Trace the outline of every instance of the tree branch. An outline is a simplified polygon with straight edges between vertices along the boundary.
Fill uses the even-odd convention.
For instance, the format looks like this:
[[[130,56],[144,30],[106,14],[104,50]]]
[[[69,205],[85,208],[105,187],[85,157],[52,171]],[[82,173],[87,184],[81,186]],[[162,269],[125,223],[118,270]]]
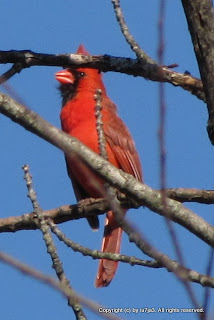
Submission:
[[[35,214],[38,219],[39,223],[38,224],[39,228],[42,233],[44,242],[46,246],[47,252],[50,256],[52,261],[52,266],[57,276],[61,283],[68,287],[72,292],[73,290],[69,281],[66,276],[63,268],[62,263],[57,252],[57,249],[54,243],[47,220],[44,218],[43,211],[41,208],[37,199],[37,195],[33,187],[32,177],[29,171],[29,166],[24,164],[23,168],[24,172],[24,179],[26,180],[26,184],[28,191],[28,197],[30,198]],[[76,318],[76,320],[87,320],[86,316],[79,302],[76,298],[71,298],[73,299],[68,299],[68,305],[72,308]]]
[[[54,223],[58,224],[73,220],[75,220],[88,217],[88,216],[93,215],[103,214],[107,209],[106,201],[102,199],[95,199],[89,204],[88,202],[87,206],[78,205],[64,205],[54,209],[43,211],[43,215],[45,219],[50,219],[54,221]],[[27,213],[19,216],[9,217],[0,219],[0,233],[5,232],[14,232],[22,230],[31,230],[38,229],[38,220],[33,212]]]
[[[149,260],[143,260],[132,256],[128,256],[120,254],[106,253],[96,250],[92,250],[74,242],[68,238],[49,220],[48,224],[49,224],[53,233],[57,236],[59,240],[63,242],[69,247],[76,252],[80,252],[85,256],[90,256],[94,259],[106,259],[123,262],[124,263],[128,263],[132,266],[137,265],[152,268],[162,268],[164,267],[161,263],[154,260],[153,261]],[[208,287],[214,287],[214,278],[207,275],[204,275],[185,267],[182,267],[184,271],[185,270],[188,280],[202,285]],[[171,261],[177,268],[181,267],[177,261]]]
[[[205,102],[205,97],[201,80],[193,77],[189,74],[179,73],[166,66],[160,66],[155,62],[152,63],[145,59],[136,59],[116,57],[107,55],[97,56],[87,56],[76,54],[61,54],[59,55],[36,53],[32,51],[23,50],[19,51],[15,50],[9,51],[0,51],[0,63],[3,64],[12,63],[18,65],[18,69],[14,67],[12,71],[9,71],[2,76],[9,79],[11,75],[21,71],[22,69],[34,66],[49,66],[78,67],[85,67],[98,69],[104,72],[111,71],[123,73],[135,76],[140,76],[153,81],[159,81],[171,83],[172,85],[181,87]]]
[[[129,31],[128,25],[126,24],[122,9],[121,8],[120,4],[120,0],[111,0],[115,13],[116,18],[120,27],[122,33],[126,41],[129,45],[131,47],[132,51],[134,51],[138,59],[145,61],[147,61],[147,63],[156,64],[158,64],[153,60],[142,50],[137,42],[134,38]]]
[[[44,218],[53,220],[55,224],[60,224],[68,221],[81,219],[86,218],[92,215],[100,215],[105,213],[110,209],[105,199],[91,199],[87,203],[81,202],[79,204],[67,205],[63,205],[57,208],[52,209],[43,211]],[[214,191],[212,190],[184,189],[186,188],[174,188],[170,189],[166,189],[166,195],[171,198],[180,202],[197,202],[205,204],[214,204]],[[14,232],[22,230],[31,230],[38,229],[38,221],[33,211],[22,215],[3,218],[0,219],[0,233],[7,232]],[[125,195],[119,195],[119,199],[123,207],[129,209],[133,207],[129,199],[126,198]],[[145,204],[144,200],[140,201],[142,202],[135,203],[134,208],[137,208]]]
[[[214,70],[214,15],[212,1],[210,0],[182,0],[182,3],[186,17],[194,48],[200,71],[201,77],[203,82],[204,88],[207,104],[209,116],[208,124],[207,128],[210,140],[214,145],[214,76],[213,78]]]
[[[76,139],[58,129],[50,124],[34,112],[23,106],[17,103],[11,98],[4,94],[0,94],[0,112],[4,114],[28,130],[54,145],[68,154],[73,153],[77,154],[92,170],[111,185],[115,187],[132,199],[138,202],[143,201],[145,206],[161,215],[165,216],[165,211],[163,207],[161,193],[152,189],[136,180],[133,176],[129,175],[122,171],[117,169],[81,143]],[[183,226],[193,233],[208,244],[214,247],[214,228],[203,219],[190,210],[185,207],[177,201],[168,198],[166,199],[167,211],[167,217]]]
[[[0,77],[0,84],[2,84],[8,80],[16,74],[20,72],[23,68],[22,64],[20,63],[14,63],[12,67]]]
[[[123,320],[112,314],[108,314],[100,312],[98,311],[104,309],[104,307],[94,302],[83,297],[72,290],[67,286],[65,284],[55,280],[55,279],[48,275],[44,274],[37,270],[21,262],[2,252],[0,252],[0,261],[16,269],[22,273],[50,286],[51,287],[55,289],[68,299],[78,299],[85,306],[100,316],[110,320]]]
[[[120,254],[113,253],[109,253],[96,250],[92,250],[89,248],[80,245],[80,244],[73,241],[69,238],[65,236],[59,228],[49,219],[48,222],[52,232],[57,236],[59,240],[63,242],[66,246],[72,249],[73,251],[81,253],[85,256],[89,256],[93,258],[94,259],[106,259],[130,264],[132,266],[136,265],[141,266],[152,268],[162,268],[163,266],[159,263],[157,261],[145,260],[140,259],[133,256],[129,256]]]

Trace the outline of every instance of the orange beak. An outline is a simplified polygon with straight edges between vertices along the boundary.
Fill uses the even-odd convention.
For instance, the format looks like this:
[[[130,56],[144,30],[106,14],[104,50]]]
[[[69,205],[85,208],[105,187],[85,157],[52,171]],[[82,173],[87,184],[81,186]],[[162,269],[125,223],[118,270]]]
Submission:
[[[70,71],[69,69],[64,69],[66,70],[57,71],[59,72],[55,73],[55,79],[61,83],[62,84],[73,84],[75,81],[75,79],[73,75]]]

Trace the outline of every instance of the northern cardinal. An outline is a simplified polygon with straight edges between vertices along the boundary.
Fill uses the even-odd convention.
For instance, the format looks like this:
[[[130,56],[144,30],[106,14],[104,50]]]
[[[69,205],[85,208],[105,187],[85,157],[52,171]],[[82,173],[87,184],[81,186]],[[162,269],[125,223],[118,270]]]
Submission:
[[[69,68],[56,73],[55,77],[60,83],[59,89],[62,96],[62,101],[61,120],[62,130],[76,138],[95,152],[99,154],[98,137],[96,126],[94,94],[97,88],[102,90],[102,109],[103,129],[106,141],[106,148],[108,157],[108,161],[116,167],[132,175],[141,182],[142,180],[142,172],[139,157],[135,147],[135,144],[128,129],[117,113],[117,108],[107,95],[105,87],[102,80],[102,76],[99,70],[86,68]],[[105,189],[102,181],[81,159],[74,155],[65,155],[68,174],[72,182],[75,194],[78,201],[91,197],[98,198],[105,196]],[[106,215],[105,227],[101,250],[105,252],[120,253],[122,230],[115,220],[113,212],[109,211]],[[104,287],[109,285],[117,270],[118,262],[102,259],[99,262],[98,271],[95,282],[95,287]],[[98,229],[99,225],[98,217],[93,217],[88,219],[90,226],[94,229]],[[81,44],[76,52],[79,54],[90,55]]]

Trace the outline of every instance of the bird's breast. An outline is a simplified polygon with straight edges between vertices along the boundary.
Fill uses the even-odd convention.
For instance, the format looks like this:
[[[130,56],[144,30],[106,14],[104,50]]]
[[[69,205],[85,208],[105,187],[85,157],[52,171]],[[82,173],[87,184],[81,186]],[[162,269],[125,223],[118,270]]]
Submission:
[[[98,152],[98,139],[96,127],[96,121],[94,107],[95,104],[93,100],[93,105],[89,105],[88,101],[78,101],[78,103],[72,100],[73,103],[69,102],[62,108],[61,115],[61,120],[62,130],[76,138],[93,150],[93,151]]]

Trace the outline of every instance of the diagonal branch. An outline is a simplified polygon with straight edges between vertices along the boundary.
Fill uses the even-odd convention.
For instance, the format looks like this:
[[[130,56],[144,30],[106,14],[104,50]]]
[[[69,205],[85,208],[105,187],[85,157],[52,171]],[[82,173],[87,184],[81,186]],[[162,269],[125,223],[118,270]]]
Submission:
[[[85,256],[90,256],[94,259],[106,259],[128,263],[133,266],[136,265],[152,268],[162,268],[164,267],[161,263],[154,260],[153,261],[149,260],[144,260],[131,256],[121,255],[123,254],[105,253],[100,251],[94,250],[84,247],[79,244],[74,242],[70,239],[65,236],[54,223],[49,220],[48,223],[50,226],[53,233],[57,236],[59,240],[63,242],[69,247],[76,252],[80,252]],[[201,284],[203,286],[210,287],[214,288],[214,278],[207,275],[201,274],[196,271],[190,269],[185,267],[182,267],[186,274],[186,276],[189,281]],[[177,268],[181,267],[178,262],[172,260],[172,264]]]
[[[120,4],[120,0],[111,0],[115,13],[116,18],[120,27],[121,31],[124,36],[125,39],[131,48],[135,53],[138,59],[142,59],[144,61],[158,66],[156,62],[149,57],[140,47],[136,40],[134,38],[129,31],[128,25],[126,24],[122,9],[121,8]]]
[[[68,154],[73,152],[77,154],[92,170],[111,185],[117,188],[132,199],[138,202],[144,201],[144,205],[153,211],[161,215],[165,216],[165,211],[163,207],[161,193],[152,189],[148,186],[137,181],[134,177],[119,170],[82,144],[76,139],[58,129],[50,124],[37,114],[25,107],[17,103],[11,98],[4,94],[0,94],[0,112],[18,123],[26,129],[54,145]],[[180,224],[186,228],[208,244],[214,247],[214,228],[203,219],[190,210],[185,207],[180,203],[174,200],[167,198],[166,201],[168,218]]]
[[[66,285],[63,283],[59,281],[57,281],[52,277],[48,275],[44,274],[36,269],[29,266],[0,251],[0,262],[4,263],[16,269],[22,273],[50,286],[59,292],[68,299],[78,299],[83,305],[97,314],[102,317],[111,320],[122,320],[122,318],[120,318],[112,314],[103,313],[98,310],[106,309],[101,305],[100,305],[95,302],[85,298],[78,294],[72,290]]]
[[[39,223],[38,224],[39,228],[42,233],[48,254],[50,255],[52,262],[52,266],[55,271],[57,276],[61,283],[68,287],[72,292],[73,290],[69,281],[66,276],[63,267],[62,263],[57,252],[57,249],[55,245],[51,234],[50,229],[44,217],[43,212],[41,208],[37,199],[37,195],[33,187],[32,181],[32,177],[30,173],[28,164],[23,166],[24,174],[24,179],[26,180],[26,184],[28,192],[28,197],[30,198],[35,214],[38,219]],[[78,300],[76,299],[68,299],[68,305],[72,307],[74,313],[77,320],[87,320],[86,316]]]
[[[1,75],[0,80],[0,84],[2,84],[8,80],[16,74],[20,72],[23,68],[22,64],[20,63],[14,63],[13,65],[8,71]]]

